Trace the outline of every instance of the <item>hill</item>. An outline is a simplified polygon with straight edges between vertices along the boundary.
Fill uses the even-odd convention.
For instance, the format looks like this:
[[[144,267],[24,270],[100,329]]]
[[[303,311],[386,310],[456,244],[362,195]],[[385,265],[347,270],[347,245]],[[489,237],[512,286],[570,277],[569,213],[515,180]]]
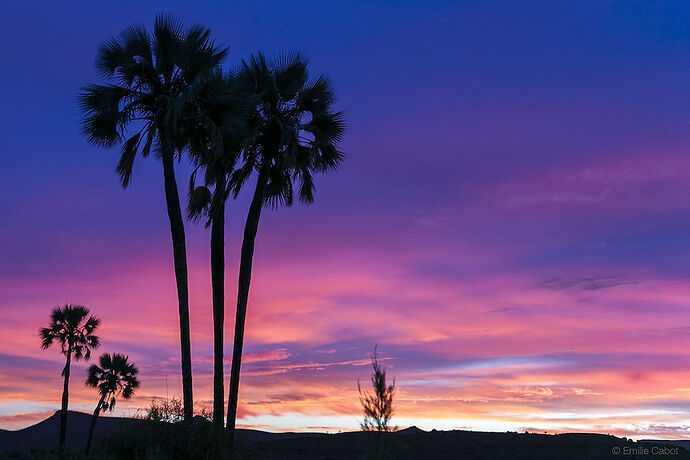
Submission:
[[[384,458],[399,459],[475,459],[590,459],[623,458],[628,459],[657,458],[690,459],[690,451],[686,450],[687,441],[668,441],[648,440],[636,442],[610,435],[575,433],[552,435],[547,434],[458,431],[423,431],[415,426],[394,433],[354,432],[334,434],[312,433],[273,433],[256,430],[238,430],[239,458],[264,459],[322,459]],[[39,449],[46,451],[40,458],[51,458],[47,451],[54,449],[58,438],[60,410],[53,415],[34,425],[18,431],[0,430],[0,455],[4,458],[33,458]],[[139,448],[137,452],[147,452],[143,458],[176,458],[152,449],[147,450],[147,436],[156,436],[157,431],[146,430],[141,420],[115,417],[102,417],[97,424],[97,436],[106,440],[105,445],[110,445],[108,458],[125,458],[115,455],[117,443],[134,441]],[[83,449],[90,422],[90,414],[69,411],[67,444],[74,452]],[[201,445],[208,444],[207,439],[193,439]],[[190,438],[211,430],[191,432]],[[210,426],[205,420],[197,420],[197,425]],[[102,451],[94,458],[104,458]]]
[[[54,414],[38,423],[20,430],[13,431],[0,429],[0,456],[12,453],[27,452],[33,450],[53,450],[58,444],[61,411],[57,410]],[[66,441],[67,448],[74,451],[81,451],[85,446],[92,416],[86,413],[74,411],[68,411]],[[321,436],[323,433],[276,433],[247,429],[239,429],[237,435],[238,441],[247,447],[262,442],[276,441],[280,439],[299,438],[313,436]],[[96,442],[105,435],[123,428],[129,429],[133,425],[139,424],[144,421],[138,419],[119,417],[101,416],[97,421],[94,438]],[[206,423],[202,420],[197,419],[197,423]]]
[[[57,446],[59,438],[60,416],[62,411],[58,410],[50,417],[36,424],[17,431],[0,430],[0,453],[19,451],[25,451],[33,449],[51,449]],[[67,447],[74,450],[84,449],[91,419],[91,415],[82,412],[68,411],[66,441]],[[99,417],[95,432],[96,437],[108,432],[122,423],[131,421],[132,419],[116,417]]]
[[[636,442],[614,436],[598,434],[574,433],[553,435],[543,434],[482,432],[464,431],[437,431],[427,432],[413,427],[394,433],[384,433],[381,437],[376,433],[353,432],[300,439],[285,439],[259,443],[245,450],[245,458],[306,459],[328,458],[332,459],[371,458],[412,459],[599,459],[621,458],[630,459],[657,458],[690,459],[690,452],[678,446],[654,441]]]

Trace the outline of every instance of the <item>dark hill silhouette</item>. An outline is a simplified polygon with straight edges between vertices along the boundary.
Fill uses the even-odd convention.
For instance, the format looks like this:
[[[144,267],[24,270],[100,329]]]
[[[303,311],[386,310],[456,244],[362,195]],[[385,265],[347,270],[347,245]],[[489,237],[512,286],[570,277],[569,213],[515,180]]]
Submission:
[[[683,448],[690,451],[690,440],[660,440],[646,439],[640,441],[644,442],[659,443],[664,444],[682,447]]]
[[[329,458],[336,459],[359,458],[374,454],[377,449],[384,458],[409,459],[481,458],[542,459],[659,458],[690,459],[690,451],[682,448],[688,446],[688,441],[671,441],[649,440],[635,442],[609,435],[580,433],[573,433],[554,435],[541,434],[456,431],[436,431],[426,432],[414,426],[393,433],[353,432],[334,434],[312,433],[277,433],[242,429],[237,431],[238,447],[242,458]],[[52,450],[57,446],[60,421],[60,410],[51,416],[35,425],[16,431],[0,430],[0,455],[10,452],[38,449]],[[91,418],[90,414],[68,411],[67,447],[79,451],[84,448]],[[118,417],[101,417],[96,428],[96,439],[123,424],[142,423],[141,420]],[[648,448],[648,455],[614,455],[615,448],[639,449],[628,453],[641,453],[641,449]],[[677,453],[663,455],[653,454],[651,448],[679,448]],[[195,418],[195,423],[209,423],[202,419]]]
[[[401,435],[414,435],[426,432],[422,430],[416,426],[412,426],[407,428],[396,431],[396,435],[400,436]]]
[[[287,439],[258,443],[248,448],[243,452],[247,458],[320,458],[339,459],[376,457],[376,451],[384,458],[399,459],[455,459],[459,458],[478,459],[597,459],[624,458],[628,459],[659,458],[690,459],[690,451],[677,446],[655,441],[637,442],[604,434],[573,433],[553,435],[541,434],[458,431],[437,431],[427,432],[414,427],[392,433],[352,432],[299,439]],[[660,455],[659,450],[665,447],[679,450]]]
[[[0,453],[38,449],[52,449],[57,447],[59,434],[61,410],[58,410],[50,417],[36,424],[20,430],[14,431],[0,430]],[[91,419],[91,415],[82,412],[68,411],[67,420],[66,446],[70,449],[77,450],[84,449]],[[95,438],[125,421],[130,421],[131,419],[119,417],[100,417],[95,430]]]
[[[58,444],[61,411],[57,410],[54,414],[42,421],[20,430],[14,431],[0,429],[0,454],[11,452],[20,452],[34,449],[49,450],[56,448]],[[85,447],[92,415],[86,413],[74,411],[68,411],[66,445],[70,450],[81,450]],[[238,429],[237,436],[244,445],[252,445],[257,443],[289,438],[297,438],[313,436],[322,436],[322,433],[274,433],[248,429]],[[95,429],[94,440],[123,424],[139,423],[143,420],[130,418],[103,416],[98,419]],[[204,418],[197,416],[193,418],[196,423],[204,423]]]

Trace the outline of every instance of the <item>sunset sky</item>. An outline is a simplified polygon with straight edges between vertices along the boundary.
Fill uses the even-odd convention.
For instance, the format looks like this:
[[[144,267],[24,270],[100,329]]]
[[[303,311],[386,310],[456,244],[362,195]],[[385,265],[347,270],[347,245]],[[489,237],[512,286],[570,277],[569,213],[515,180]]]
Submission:
[[[230,46],[229,66],[259,49],[270,55],[297,49],[310,58],[311,73],[331,76],[349,127],[341,148],[348,156],[339,172],[318,178],[315,204],[265,212],[258,235],[248,313],[238,424],[272,430],[356,430],[361,416],[356,383],[370,378],[369,354],[377,342],[383,362],[398,386],[394,424],[432,429],[596,431],[629,437],[690,438],[690,5],[686,2],[567,1],[355,2],[315,1],[181,2],[3,2],[0,8],[0,39],[2,43],[0,173],[0,428],[17,429],[37,422],[59,409],[64,361],[57,349],[41,350],[38,331],[55,305],[83,303],[102,319],[100,352],[125,352],[140,367],[141,388],[130,402],[119,401],[115,414],[132,414],[155,398],[181,396],[177,308],[169,228],[164,203],[161,166],[154,158],[136,160],[132,185],[123,191],[114,170],[119,152],[90,147],[80,133],[77,95],[81,86],[100,81],[93,65],[97,45],[133,22],[150,26],[161,10],[210,27],[219,41]],[[195,395],[198,407],[211,407],[212,339],[208,229],[187,224]],[[229,372],[241,234],[251,186],[228,206],[226,302],[226,376]],[[92,411],[98,397],[84,386],[86,363],[73,365],[70,409]],[[178,182],[183,190],[192,170],[184,161],[178,169]]]

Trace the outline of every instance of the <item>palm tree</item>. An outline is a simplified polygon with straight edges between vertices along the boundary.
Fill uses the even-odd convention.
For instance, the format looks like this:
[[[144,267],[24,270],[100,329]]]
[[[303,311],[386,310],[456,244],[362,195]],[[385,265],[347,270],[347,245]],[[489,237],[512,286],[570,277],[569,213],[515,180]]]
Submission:
[[[132,26],[102,45],[97,52],[96,66],[110,84],[86,86],[80,96],[80,104],[84,115],[83,132],[91,143],[105,148],[122,143],[121,156],[116,170],[124,188],[131,180],[134,160],[137,154],[146,158],[154,147],[163,167],[165,199],[171,231],[180,323],[181,361],[185,420],[191,422],[193,415],[192,377],[185,233],[173,163],[179,158],[187,143],[188,125],[196,120],[200,91],[204,83],[220,65],[227,53],[227,48],[218,48],[210,37],[210,30],[197,26],[185,29],[180,22],[168,16],[160,15],[156,20],[151,35],[142,27]]]
[[[76,361],[90,359],[91,350],[97,348],[100,343],[99,338],[93,333],[100,323],[98,318],[89,315],[89,311],[86,307],[79,305],[65,305],[52,309],[49,327],[39,329],[42,341],[41,348],[46,349],[56,342],[60,344],[62,353],[66,358],[66,364],[62,372],[64,379],[62,398],[59,445],[61,452],[65,445],[66,426],[69,394],[68,390],[72,357]]]
[[[189,150],[197,166],[190,179],[188,213],[190,219],[196,221],[206,218],[206,227],[211,226],[210,246],[214,337],[213,421],[218,431],[222,432],[224,421],[224,291],[225,260],[224,253],[226,203],[230,193],[230,178],[247,137],[246,124],[247,109],[246,100],[237,90],[234,75],[224,76],[219,72],[205,84],[203,102],[199,110],[194,134],[189,136],[190,140]],[[197,186],[195,182],[197,172],[201,167],[204,172],[204,185]]]
[[[112,411],[116,403],[116,397],[120,396],[125,399],[130,399],[139,384],[137,377],[138,368],[128,361],[128,356],[120,354],[109,354],[105,353],[99,357],[100,366],[95,364],[91,365],[88,370],[88,375],[85,384],[90,387],[99,389],[100,398],[95,408],[91,421],[85,453],[89,454],[97,418],[102,410]]]
[[[243,61],[238,78],[252,97],[254,109],[251,125],[253,132],[250,144],[243,150],[243,165],[233,173],[232,180],[235,196],[252,171],[257,171],[257,181],[245,224],[240,262],[234,343],[228,404],[227,427],[231,444],[234,437],[244,330],[255,241],[262,207],[290,206],[293,202],[293,180],[299,183],[298,198],[303,203],[312,203],[314,189],[313,174],[336,169],[344,157],[337,147],[344,130],[342,113],[333,110],[335,96],[329,79],[324,76],[308,81],[307,61],[298,54],[285,56],[270,64],[261,53],[251,57],[249,62]]]

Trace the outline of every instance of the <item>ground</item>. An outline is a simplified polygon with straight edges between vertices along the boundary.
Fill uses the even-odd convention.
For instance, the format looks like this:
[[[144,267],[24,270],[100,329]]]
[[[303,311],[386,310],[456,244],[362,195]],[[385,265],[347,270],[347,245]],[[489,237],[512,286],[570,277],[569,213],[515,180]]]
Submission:
[[[312,433],[271,433],[255,430],[238,430],[236,458],[259,459],[518,459],[685,459],[690,459],[690,451],[682,447],[687,441],[670,442],[658,441],[633,441],[609,435],[576,433],[554,435],[530,433],[507,433],[460,431],[425,431],[412,427],[393,433],[353,432],[334,434]],[[104,417],[98,421],[97,442],[90,458],[101,459],[176,459],[210,458],[215,455],[212,425],[203,419],[197,419],[192,427],[124,418]],[[43,459],[58,458],[54,447],[58,440],[59,412],[35,425],[19,431],[0,431],[0,459]],[[81,453],[88,431],[90,415],[71,411],[68,417],[68,434],[67,443],[70,453],[66,458],[82,459],[86,457]],[[230,457],[225,451],[222,457]]]

